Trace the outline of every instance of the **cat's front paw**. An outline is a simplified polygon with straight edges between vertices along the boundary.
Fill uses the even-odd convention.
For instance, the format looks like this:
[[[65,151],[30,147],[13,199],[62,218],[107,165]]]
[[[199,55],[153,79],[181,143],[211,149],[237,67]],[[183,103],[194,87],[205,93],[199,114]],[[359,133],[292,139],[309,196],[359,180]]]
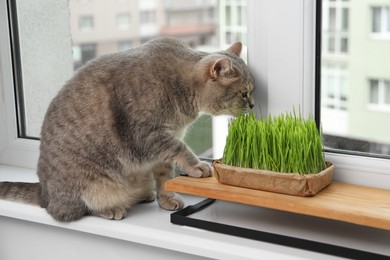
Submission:
[[[192,166],[192,170],[191,168],[187,173],[189,176],[197,178],[206,177],[208,177],[212,175],[212,170],[211,165],[205,162],[201,161],[200,162]]]
[[[160,207],[167,210],[178,210],[183,208],[184,204],[184,202],[182,198],[174,193],[169,192],[167,193],[159,194],[158,198],[157,199]]]

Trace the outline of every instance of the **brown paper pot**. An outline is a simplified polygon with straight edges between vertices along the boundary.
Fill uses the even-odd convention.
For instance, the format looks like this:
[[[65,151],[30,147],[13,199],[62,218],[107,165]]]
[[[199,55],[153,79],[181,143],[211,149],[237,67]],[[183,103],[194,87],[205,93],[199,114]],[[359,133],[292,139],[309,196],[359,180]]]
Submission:
[[[220,183],[235,186],[260,190],[286,194],[300,196],[311,196],[316,194],[331,183],[335,167],[331,162],[326,161],[327,168],[320,173],[314,174],[301,175],[293,173],[280,173],[271,171],[237,167],[223,164],[219,161],[214,161],[213,164],[215,176]]]

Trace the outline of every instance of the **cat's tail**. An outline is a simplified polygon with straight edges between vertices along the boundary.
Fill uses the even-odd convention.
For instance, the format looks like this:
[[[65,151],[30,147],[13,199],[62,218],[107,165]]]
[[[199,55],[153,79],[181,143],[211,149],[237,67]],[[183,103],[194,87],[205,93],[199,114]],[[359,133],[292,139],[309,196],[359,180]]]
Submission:
[[[33,183],[13,182],[0,182],[0,199],[15,201],[24,203],[29,204],[37,205],[41,205],[41,188],[40,183]]]

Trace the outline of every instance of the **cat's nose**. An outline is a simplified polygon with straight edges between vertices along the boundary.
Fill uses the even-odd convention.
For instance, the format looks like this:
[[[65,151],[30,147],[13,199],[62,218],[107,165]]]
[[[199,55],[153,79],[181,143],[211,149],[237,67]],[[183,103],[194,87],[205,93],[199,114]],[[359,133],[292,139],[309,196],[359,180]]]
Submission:
[[[251,95],[248,99],[248,105],[251,110],[253,108],[255,104],[254,105],[255,101],[254,103],[254,99]]]

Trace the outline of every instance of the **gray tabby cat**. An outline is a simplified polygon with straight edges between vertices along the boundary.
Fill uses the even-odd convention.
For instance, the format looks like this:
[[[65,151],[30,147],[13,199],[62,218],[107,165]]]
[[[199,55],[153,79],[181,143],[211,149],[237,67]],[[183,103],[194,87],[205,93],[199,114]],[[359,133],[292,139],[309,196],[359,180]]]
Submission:
[[[183,207],[183,201],[179,196],[164,189],[164,183],[172,177],[174,165],[192,177],[208,177],[213,173],[208,163],[200,161],[180,139],[186,127],[202,112],[214,115],[225,114],[235,115],[253,107],[253,99],[251,95],[254,89],[254,81],[247,67],[239,57],[242,47],[241,43],[235,43],[226,51],[210,54],[193,50],[178,40],[170,38],[161,38],[149,42],[138,48],[103,56],[91,61],[77,72],[65,85],[51,103],[45,117],[41,134],[40,154],[37,171],[40,183],[18,183],[4,182],[0,183],[0,198],[40,205],[58,221],[74,221],[89,213],[111,219],[123,219],[126,215],[127,209],[142,201],[151,201],[155,199],[157,190],[157,201],[162,208],[169,210],[177,210]]]

